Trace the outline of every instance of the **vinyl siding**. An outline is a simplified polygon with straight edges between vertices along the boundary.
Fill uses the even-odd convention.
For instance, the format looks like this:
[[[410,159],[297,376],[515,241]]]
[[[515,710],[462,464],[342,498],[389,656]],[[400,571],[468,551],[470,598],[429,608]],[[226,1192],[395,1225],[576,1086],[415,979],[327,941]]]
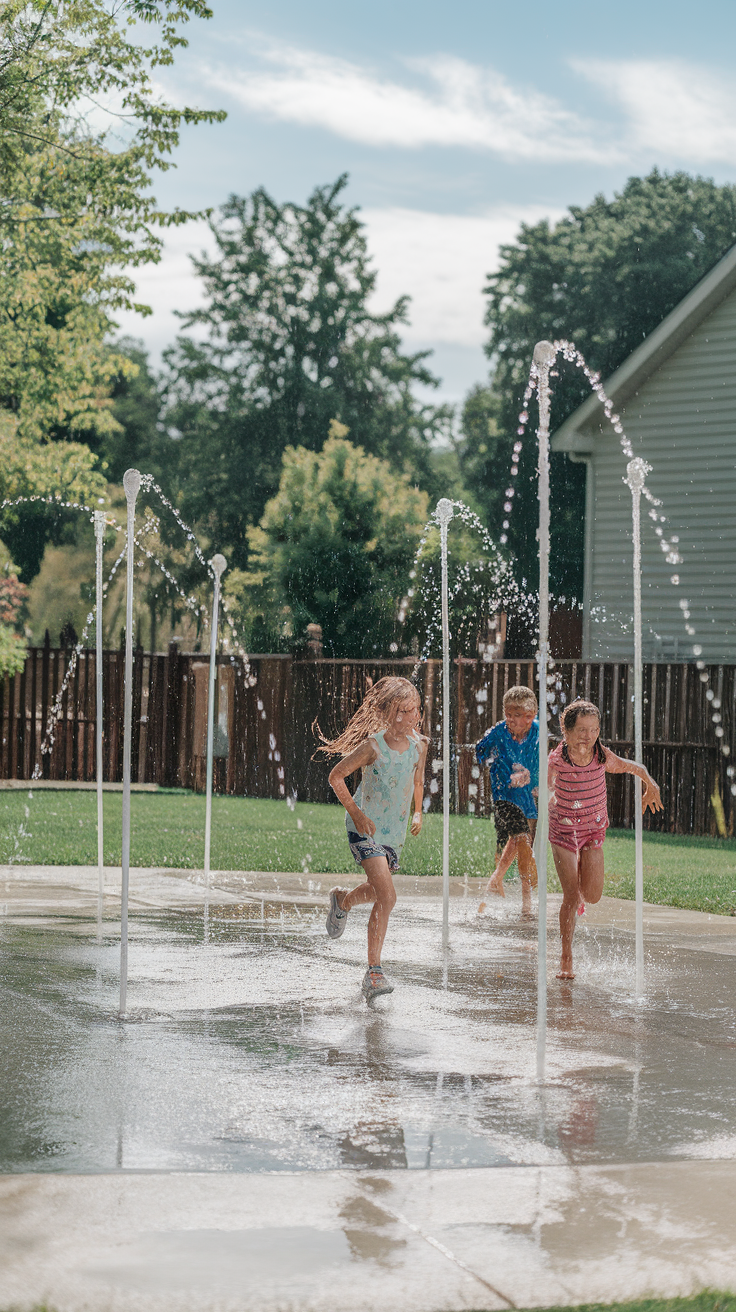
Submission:
[[[736,292],[728,296],[619,411],[635,452],[654,466],[647,485],[663,502],[666,536],[679,535],[680,566],[668,566],[656,539],[647,501],[642,498],[642,597],[644,659],[694,659],[692,644],[700,643],[705,661],[736,661]],[[631,494],[623,481],[626,462],[611,426],[595,428],[591,469],[594,515],[585,598],[591,610],[589,657],[595,659],[630,659],[633,651],[632,592]],[[688,598],[696,637],[687,636],[678,601]],[[669,582],[675,572],[681,579],[678,587]]]

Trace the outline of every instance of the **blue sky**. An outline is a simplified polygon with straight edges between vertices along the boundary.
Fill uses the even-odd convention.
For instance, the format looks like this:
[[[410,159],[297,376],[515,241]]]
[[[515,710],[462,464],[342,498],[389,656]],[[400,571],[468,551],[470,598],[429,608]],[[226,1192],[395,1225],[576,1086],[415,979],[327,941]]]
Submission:
[[[190,47],[161,78],[162,91],[177,101],[228,110],[226,124],[185,130],[174,170],[156,180],[157,198],[167,206],[218,206],[230,192],[244,194],[263,184],[278,200],[304,201],[313,187],[349,172],[348,200],[362,208],[378,273],[377,308],[383,308],[405,291],[413,297],[407,346],[432,348],[445,399],[458,400],[472,383],[485,377],[482,283],[496,262],[499,243],[513,238],[521,220],[560,215],[570,203],[586,204],[599,190],[609,195],[632,174],[679,167],[724,181],[736,180],[736,4],[711,0],[697,4],[634,3],[500,4],[496,0],[425,3],[377,0],[369,5],[348,5],[330,0],[270,0],[268,7],[243,0],[212,0],[213,21],[189,25]],[[186,254],[208,243],[206,227],[195,224],[171,236],[162,265],[139,276],[139,295],[155,308],[151,320],[125,318],[120,327],[144,339],[155,357],[178,329],[172,310],[194,305],[200,293]]]

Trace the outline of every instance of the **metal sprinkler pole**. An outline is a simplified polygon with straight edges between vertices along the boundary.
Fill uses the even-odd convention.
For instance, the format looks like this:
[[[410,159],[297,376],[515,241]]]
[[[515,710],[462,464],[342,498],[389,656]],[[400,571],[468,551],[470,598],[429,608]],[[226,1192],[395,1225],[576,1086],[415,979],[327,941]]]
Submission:
[[[441,605],[443,668],[442,701],[443,777],[443,833],[442,856],[443,900],[443,919],[442,942],[443,950],[449,947],[449,817],[450,795],[450,670],[449,647],[449,615],[447,549],[448,525],[454,514],[453,503],[444,497],[437,503],[436,512],[440,524],[441,546]]]
[[[550,537],[549,476],[549,430],[550,408],[549,371],[556,358],[555,347],[544,339],[536,344],[532,357],[536,372],[539,413],[538,443],[539,549],[539,641],[538,664],[539,699],[539,780],[537,836],[538,902],[537,1046],[536,1065],[538,1082],[544,1081],[546,1048],[547,1010],[547,847],[548,825],[548,721],[547,676],[549,645],[549,559]]]
[[[628,462],[625,481],[630,488],[632,501],[633,577],[634,605],[634,709],[635,759],[638,764],[643,764],[642,704],[643,700],[641,585],[641,525],[640,512],[641,494],[651,466],[639,456]],[[635,990],[637,998],[642,998],[644,990],[643,892],[643,837],[642,780],[636,776],[635,784]]]
[[[217,646],[221,577],[228,565],[224,556],[218,553],[212,559],[210,563],[214,576],[214,588],[211,630],[209,675],[206,762],[206,803],[204,865],[205,886],[209,888],[210,870],[212,791],[213,773],[213,749]]]
[[[141,482],[140,471],[130,468],[125,474],[123,481],[127,504],[126,562],[127,566],[126,587],[126,636],[124,682],[124,742],[123,765],[122,838],[121,927],[120,989],[119,1013],[121,1018],[125,1017],[127,1000],[128,948],[128,909],[130,854],[130,818],[133,660],[133,586],[135,519],[135,505]]]
[[[103,645],[102,622],[103,598],[103,553],[106,516],[104,511],[96,510],[94,514],[94,526],[96,542],[96,768],[97,790],[97,837],[98,859],[98,921],[101,921],[104,895],[103,770]]]

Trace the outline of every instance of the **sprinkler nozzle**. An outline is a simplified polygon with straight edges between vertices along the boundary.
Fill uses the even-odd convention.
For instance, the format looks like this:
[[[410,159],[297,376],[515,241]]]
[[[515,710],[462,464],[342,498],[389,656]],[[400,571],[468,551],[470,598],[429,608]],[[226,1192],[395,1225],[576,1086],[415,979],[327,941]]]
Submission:
[[[546,340],[542,340],[536,343],[533,353],[533,363],[538,367],[550,367],[554,362],[556,358],[556,350],[552,343]]]
[[[645,485],[647,474],[652,471],[652,466],[640,457],[635,457],[627,463],[627,475],[624,480],[627,484],[633,493],[641,493]]]
[[[123,482],[126,498],[129,504],[134,504],[140,488],[141,482],[141,474],[137,469],[131,468],[126,471],[123,478]]]

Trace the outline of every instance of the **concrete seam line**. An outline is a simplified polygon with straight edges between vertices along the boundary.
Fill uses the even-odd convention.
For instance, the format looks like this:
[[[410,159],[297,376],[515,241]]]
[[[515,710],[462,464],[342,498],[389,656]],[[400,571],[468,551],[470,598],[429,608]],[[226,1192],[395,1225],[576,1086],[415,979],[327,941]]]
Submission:
[[[481,1284],[510,1308],[517,1308],[515,1302],[496,1288],[455,1255],[452,1251],[439,1241],[425,1232],[401,1213],[393,1209],[381,1197],[380,1202],[381,1209],[391,1215],[400,1223],[416,1234],[431,1246]]]

